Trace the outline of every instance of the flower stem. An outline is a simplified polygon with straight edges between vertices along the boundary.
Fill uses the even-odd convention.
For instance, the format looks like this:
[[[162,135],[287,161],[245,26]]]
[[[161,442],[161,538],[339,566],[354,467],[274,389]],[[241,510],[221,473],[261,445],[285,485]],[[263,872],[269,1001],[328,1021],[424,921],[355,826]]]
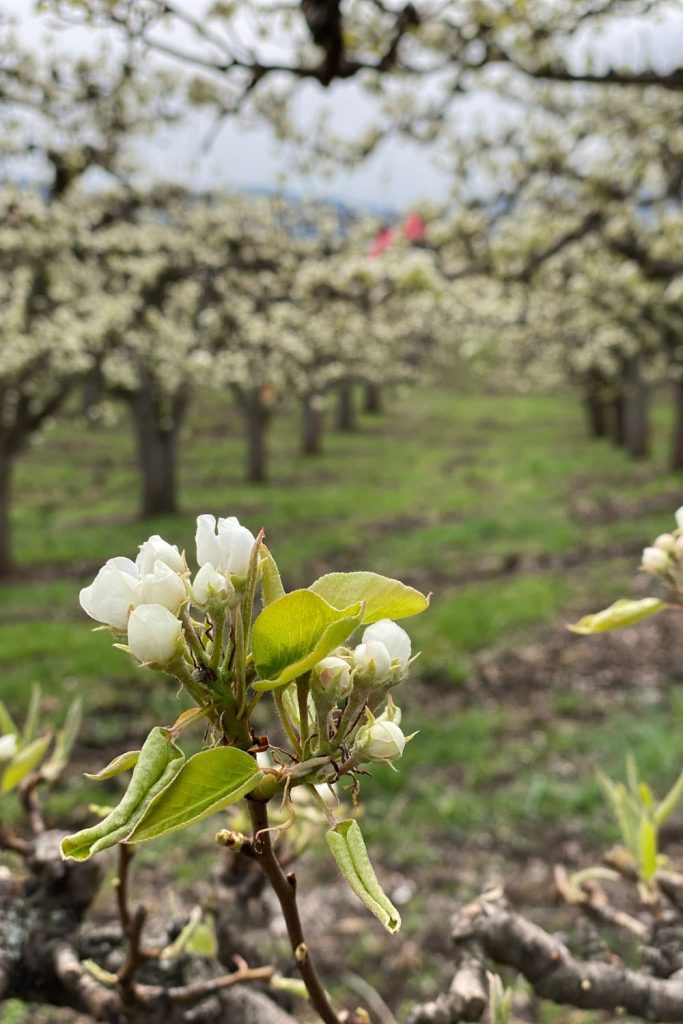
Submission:
[[[332,1007],[306,943],[296,897],[296,882],[293,874],[285,874],[273,850],[270,836],[267,806],[265,802],[249,799],[248,803],[254,835],[252,845],[254,859],[259,863],[277,897],[282,911],[295,961],[309,995],[311,1003],[325,1024],[340,1024],[339,1018]]]

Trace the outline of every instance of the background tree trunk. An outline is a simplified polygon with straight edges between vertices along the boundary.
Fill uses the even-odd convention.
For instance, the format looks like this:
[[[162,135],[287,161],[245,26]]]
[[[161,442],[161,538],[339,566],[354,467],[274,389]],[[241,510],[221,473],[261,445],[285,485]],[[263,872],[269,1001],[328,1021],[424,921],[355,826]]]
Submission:
[[[673,439],[671,455],[671,468],[674,470],[683,470],[683,380],[675,382],[674,389],[674,422]]]
[[[649,414],[649,386],[643,378],[639,358],[630,360],[627,372],[627,387],[624,410],[624,444],[632,458],[643,458],[648,456],[650,447]]]
[[[247,439],[246,476],[247,482],[258,483],[266,483],[268,478],[267,465],[267,429],[270,421],[271,411],[263,402],[259,389],[255,389],[246,395],[241,396],[241,403],[246,421]]]
[[[7,451],[0,451],[0,578],[7,576],[12,569],[11,544],[10,511],[12,474],[13,470],[13,455]]]
[[[596,392],[592,390],[588,390],[584,402],[586,413],[589,437],[598,439],[606,437],[608,433],[608,413],[606,405],[601,396]]]
[[[142,481],[141,498],[141,514],[144,518],[177,513],[177,463],[178,435],[186,403],[184,397],[167,398],[155,396],[149,388],[143,387],[131,397],[131,402]]]
[[[365,385],[364,398],[364,412],[371,414],[379,414],[383,412],[383,402],[381,385],[374,383],[369,383]]]
[[[324,414],[316,400],[315,396],[308,395],[303,398],[302,405],[302,444],[301,449],[303,454],[316,455],[321,453],[324,427]]]
[[[625,445],[625,398],[623,392],[619,391],[614,397],[611,402],[611,438],[616,445],[621,446]]]
[[[351,381],[342,381],[338,387],[338,395],[337,426],[340,431],[351,432],[356,429],[356,414],[354,402],[353,387]]]

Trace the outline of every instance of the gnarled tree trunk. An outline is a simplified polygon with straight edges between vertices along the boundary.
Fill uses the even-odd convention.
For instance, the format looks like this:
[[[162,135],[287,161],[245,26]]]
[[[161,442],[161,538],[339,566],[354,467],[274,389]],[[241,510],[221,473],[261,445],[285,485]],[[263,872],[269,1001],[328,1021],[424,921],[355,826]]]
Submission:
[[[146,518],[160,515],[173,514],[177,511],[177,460],[179,431],[186,405],[186,396],[167,397],[155,395],[151,388],[143,387],[129,398],[134,423],[141,474],[141,515]]]
[[[324,427],[324,413],[314,395],[305,395],[302,401],[302,427],[301,450],[303,454],[316,455],[322,453],[322,446]]]
[[[247,447],[246,456],[246,478],[248,482],[257,483],[266,483],[268,478],[267,459],[267,431],[272,414],[270,406],[263,400],[262,389],[256,388],[245,393],[239,392],[238,399],[245,418]]]

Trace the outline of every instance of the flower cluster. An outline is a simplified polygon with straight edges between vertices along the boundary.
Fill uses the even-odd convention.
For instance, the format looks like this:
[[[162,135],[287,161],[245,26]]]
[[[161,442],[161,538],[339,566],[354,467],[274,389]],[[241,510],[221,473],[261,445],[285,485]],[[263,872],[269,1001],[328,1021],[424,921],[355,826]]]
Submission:
[[[677,527],[674,531],[661,534],[656,538],[651,546],[646,547],[643,551],[641,567],[644,571],[661,578],[672,584],[675,588],[680,590],[683,586],[683,506],[676,511],[675,516]]]
[[[80,603],[87,614],[127,643],[117,644],[144,665],[173,673],[196,702],[205,709],[216,730],[232,729],[231,740],[249,750],[253,744],[247,710],[255,706],[265,689],[274,689],[278,712],[292,743],[292,752],[300,763],[316,758],[343,764],[348,772],[366,762],[391,762],[403,755],[406,739],[400,727],[401,713],[392,700],[391,691],[407,677],[411,661],[411,639],[392,619],[382,618],[367,625],[356,646],[330,645],[318,661],[309,661],[301,673],[282,682],[257,676],[263,666],[250,648],[254,596],[272,557],[260,541],[234,517],[216,519],[212,514],[199,515],[195,532],[197,571],[192,575],[184,552],[155,534],[141,545],[136,560],[118,556],[107,561],[90,585],[80,592]],[[347,638],[361,619],[362,602],[357,604],[358,616],[349,620]],[[312,599],[340,617],[333,607],[317,596]],[[256,692],[250,701],[248,690],[252,683]],[[283,602],[292,597],[281,592]]]

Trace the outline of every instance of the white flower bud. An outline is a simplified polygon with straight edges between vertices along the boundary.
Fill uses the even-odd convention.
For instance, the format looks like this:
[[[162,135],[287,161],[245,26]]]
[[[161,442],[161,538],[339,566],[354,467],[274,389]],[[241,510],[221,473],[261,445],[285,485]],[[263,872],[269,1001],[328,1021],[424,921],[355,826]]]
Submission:
[[[674,551],[676,543],[676,538],[670,533],[665,533],[658,536],[653,543],[653,547],[655,547],[670,554]]]
[[[678,529],[683,530],[683,505],[675,512],[675,518]]]
[[[154,563],[154,571],[146,574],[141,578],[136,591],[136,604],[156,604],[161,605],[175,614],[187,597],[187,593],[184,580],[164,562],[159,560]]]
[[[171,661],[179,651],[182,634],[182,624],[168,609],[158,604],[144,604],[134,609],[130,616],[128,627],[128,645],[131,653],[143,664],[153,663],[163,665]]]
[[[241,576],[246,575],[252,550],[255,542],[253,534],[246,528],[240,525],[235,517],[216,519],[213,515],[205,514],[197,518],[196,544],[197,550],[197,562],[200,567],[209,562],[218,571],[234,573]]]
[[[405,747],[406,739],[397,722],[381,719],[370,720],[358,730],[352,750],[364,761],[392,761],[401,757]]]
[[[216,602],[225,604],[234,593],[234,589],[224,575],[216,571],[213,565],[207,562],[200,568],[195,576],[192,586],[193,603],[202,609],[211,602]]]
[[[15,733],[11,733],[0,736],[0,763],[8,761],[12,759],[16,753],[18,746],[17,737]]]
[[[384,643],[380,641],[370,641],[357,646],[353,652],[352,659],[353,667],[357,670],[356,676],[362,683],[378,684],[386,681],[391,673],[391,657]]]
[[[158,535],[153,535],[141,545],[135,562],[141,576],[154,571],[156,562],[160,561],[164,563],[175,572],[181,574],[186,571],[187,566],[183,557],[178,550],[177,546],[171,545]]]
[[[82,607],[89,616],[97,621],[119,630],[126,630],[130,609],[136,602],[136,591],[139,581],[139,574],[136,565],[128,558],[118,557],[109,560],[99,572],[92,583],[80,591],[79,599]]]
[[[313,670],[311,677],[311,685],[314,695],[318,694],[322,697],[331,705],[349,696],[353,687],[351,672],[347,662],[338,656],[328,656],[320,661]]]
[[[668,554],[664,551],[657,547],[646,547],[643,552],[641,566],[643,570],[653,574],[658,574],[667,570],[669,566],[670,560]]]
[[[367,627],[364,632],[362,639],[364,643],[380,641],[388,651],[392,661],[392,665],[397,666],[405,671],[411,656],[411,641],[407,632],[390,619],[383,619]]]
[[[386,709],[376,718],[376,721],[389,721],[399,725],[401,724],[402,712],[400,708],[395,704],[389,695]]]

